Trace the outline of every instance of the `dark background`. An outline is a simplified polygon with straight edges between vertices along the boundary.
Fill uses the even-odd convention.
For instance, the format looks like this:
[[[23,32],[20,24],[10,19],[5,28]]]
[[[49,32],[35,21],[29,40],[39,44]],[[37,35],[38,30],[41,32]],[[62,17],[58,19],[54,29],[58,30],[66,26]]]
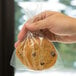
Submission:
[[[14,44],[14,0],[0,0],[0,76],[14,76],[14,70],[10,65],[10,61],[12,53],[14,49],[14,47],[12,47]]]

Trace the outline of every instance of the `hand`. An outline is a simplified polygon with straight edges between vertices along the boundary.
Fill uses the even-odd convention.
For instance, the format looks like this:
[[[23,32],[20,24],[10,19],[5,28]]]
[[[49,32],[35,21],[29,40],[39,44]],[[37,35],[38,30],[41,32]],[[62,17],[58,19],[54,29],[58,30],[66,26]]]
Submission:
[[[39,31],[40,29],[41,33],[42,33],[50,39],[51,41],[56,42],[71,43],[76,42],[76,19],[65,15],[57,12],[51,11],[47,11],[43,12],[35,16],[31,19],[28,20],[24,25],[18,36],[18,40],[15,44],[15,46],[16,48],[18,44],[24,39],[26,34],[28,31],[28,30],[31,31]]]

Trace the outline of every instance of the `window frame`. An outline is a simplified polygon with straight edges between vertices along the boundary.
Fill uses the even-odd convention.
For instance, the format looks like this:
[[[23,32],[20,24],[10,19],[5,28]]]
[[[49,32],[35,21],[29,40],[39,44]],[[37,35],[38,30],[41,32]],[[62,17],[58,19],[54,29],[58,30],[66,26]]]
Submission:
[[[14,0],[0,0],[0,61],[1,59],[0,64],[0,76],[14,76],[14,68],[10,66],[10,61],[14,48],[13,44],[14,46]]]

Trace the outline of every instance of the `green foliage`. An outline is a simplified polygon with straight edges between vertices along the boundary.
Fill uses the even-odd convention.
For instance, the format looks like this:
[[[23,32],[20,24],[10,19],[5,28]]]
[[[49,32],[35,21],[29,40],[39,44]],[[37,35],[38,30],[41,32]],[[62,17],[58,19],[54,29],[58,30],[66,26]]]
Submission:
[[[20,22],[21,17],[24,15],[21,11],[21,7],[18,6],[17,2],[15,2],[15,38],[16,36],[15,40],[17,40],[17,36],[19,32],[18,28],[20,24],[21,26],[22,22]]]
[[[57,48],[60,54],[63,61],[64,66],[67,68],[73,68],[74,67],[74,63],[76,60],[76,44],[65,44],[59,43],[59,47]]]
[[[69,6],[71,1],[72,0],[59,0],[60,2],[64,4]]]

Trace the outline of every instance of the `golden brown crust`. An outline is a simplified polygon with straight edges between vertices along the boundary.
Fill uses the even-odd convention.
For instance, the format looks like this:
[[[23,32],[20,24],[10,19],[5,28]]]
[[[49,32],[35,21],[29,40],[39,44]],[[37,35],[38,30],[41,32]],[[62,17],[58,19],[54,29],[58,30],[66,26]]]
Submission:
[[[25,41],[24,41],[22,42],[18,45],[18,46],[16,50],[16,55],[24,65],[28,65],[26,60],[24,63],[24,58],[25,58],[23,54],[25,51],[22,49],[24,49]]]
[[[21,42],[20,44],[17,48],[16,50],[16,54],[18,58],[19,58],[24,65],[31,69],[36,70],[42,70],[47,69],[53,66],[56,62],[57,58],[57,54],[53,44],[49,42],[50,41],[46,38],[41,39],[39,38],[28,38],[27,40],[23,41],[23,45]],[[23,57],[21,57],[19,53],[23,53],[22,54]]]

